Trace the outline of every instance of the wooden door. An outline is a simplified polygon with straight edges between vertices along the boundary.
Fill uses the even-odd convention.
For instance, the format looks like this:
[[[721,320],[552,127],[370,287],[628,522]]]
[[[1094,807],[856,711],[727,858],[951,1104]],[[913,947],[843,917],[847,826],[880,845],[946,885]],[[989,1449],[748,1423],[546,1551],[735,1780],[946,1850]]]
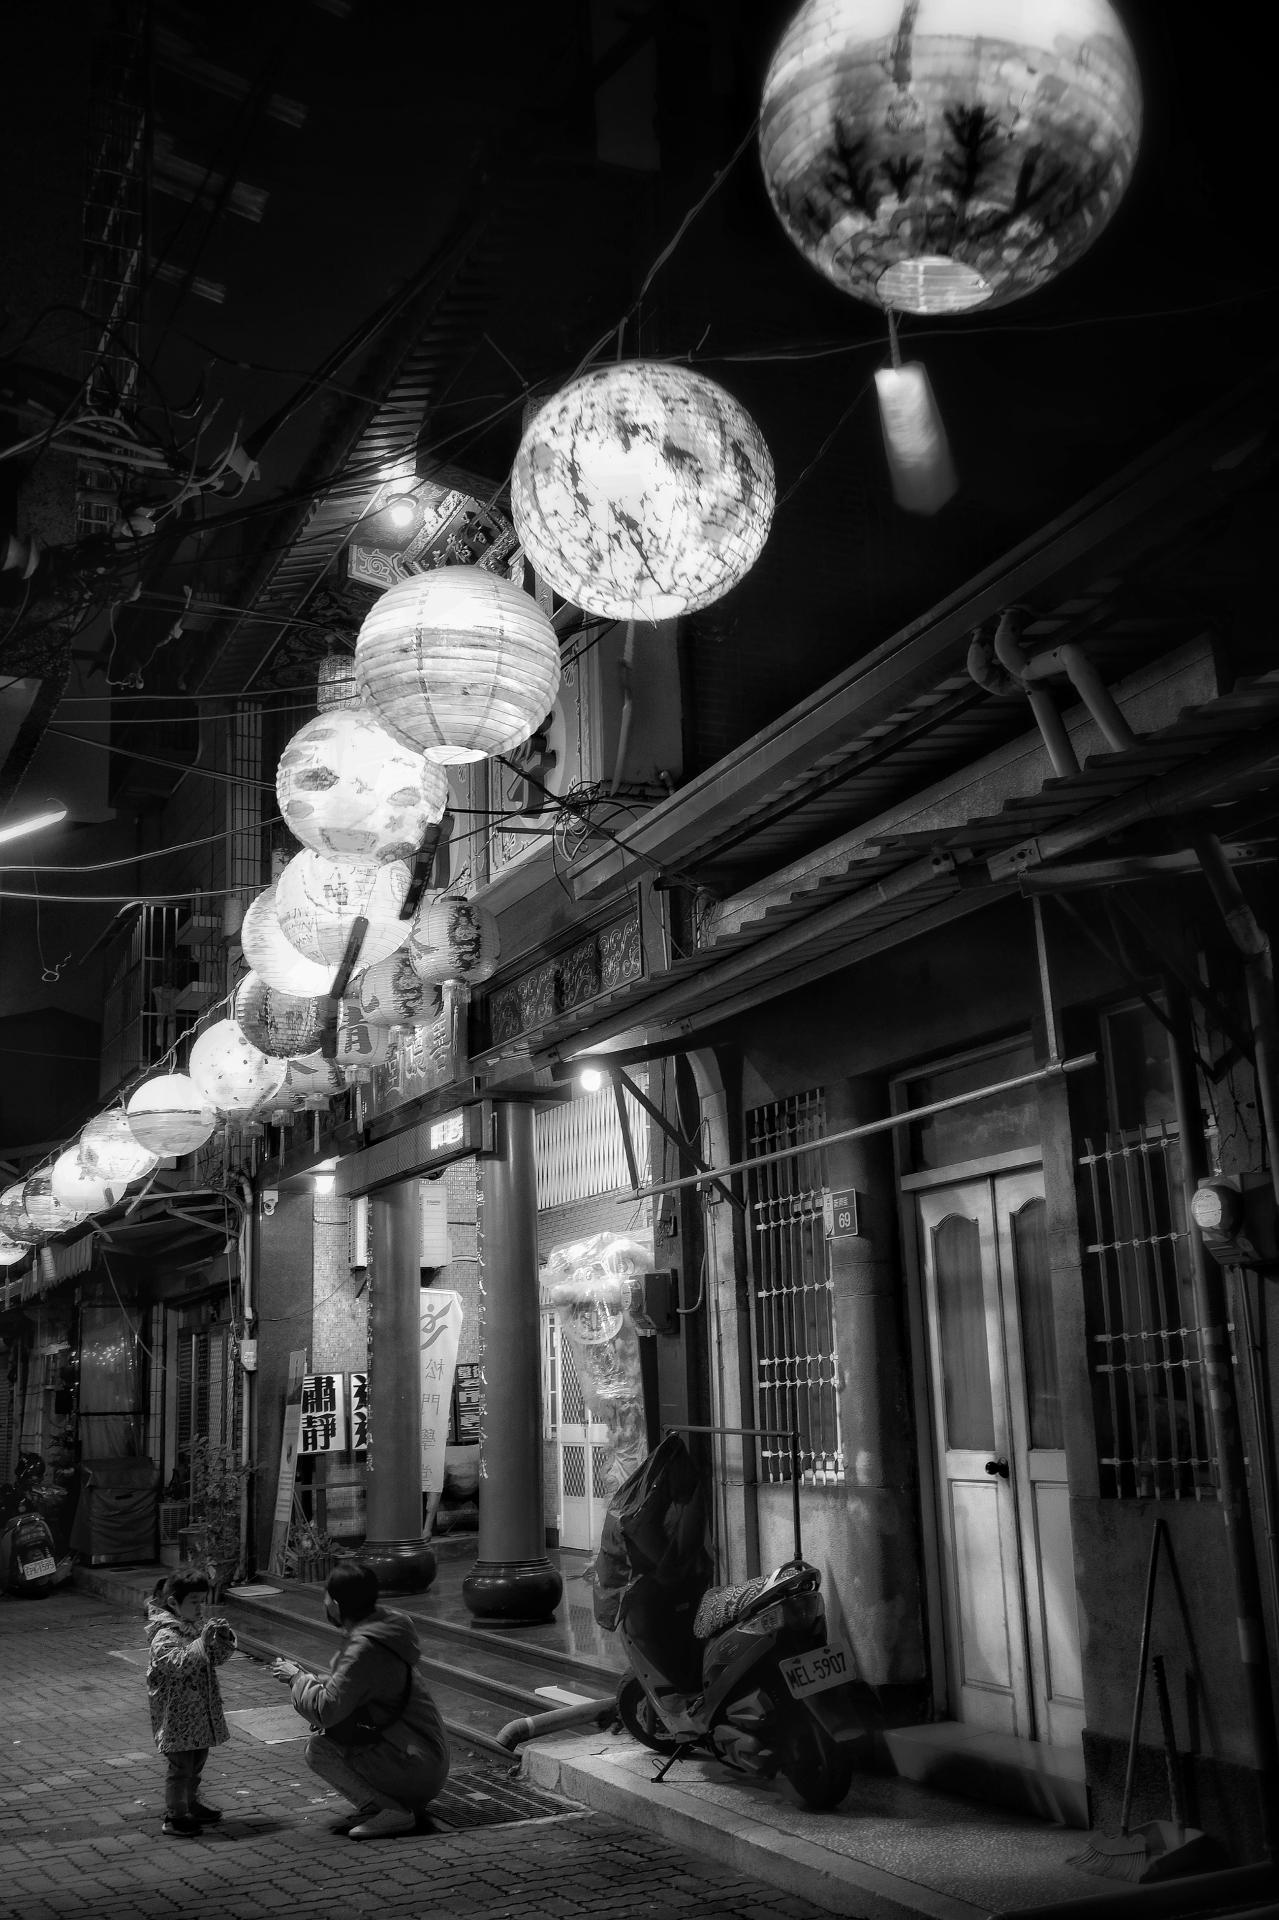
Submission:
[[[1049,1278],[1042,1173],[1033,1169],[967,1179],[917,1194],[937,1463],[938,1511],[951,1711],[966,1724],[1058,1745],[1074,1743],[1082,1728],[1082,1690],[1059,1388]]]

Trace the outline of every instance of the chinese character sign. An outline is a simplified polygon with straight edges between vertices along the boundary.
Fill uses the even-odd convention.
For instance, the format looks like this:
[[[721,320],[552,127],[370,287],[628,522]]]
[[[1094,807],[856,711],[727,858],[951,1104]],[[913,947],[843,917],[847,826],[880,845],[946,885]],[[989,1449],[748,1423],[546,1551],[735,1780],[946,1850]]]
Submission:
[[[306,1375],[302,1383],[301,1420],[301,1453],[308,1454],[342,1451],[347,1446],[344,1383],[341,1374]]]
[[[462,1299],[456,1291],[423,1287],[420,1291],[421,1458],[421,1485],[424,1492],[442,1492],[452,1393],[462,1321]]]
[[[368,1373],[352,1371],[349,1376],[350,1434],[350,1448],[353,1453],[367,1453],[369,1428],[368,1421],[369,1400],[368,1391]]]

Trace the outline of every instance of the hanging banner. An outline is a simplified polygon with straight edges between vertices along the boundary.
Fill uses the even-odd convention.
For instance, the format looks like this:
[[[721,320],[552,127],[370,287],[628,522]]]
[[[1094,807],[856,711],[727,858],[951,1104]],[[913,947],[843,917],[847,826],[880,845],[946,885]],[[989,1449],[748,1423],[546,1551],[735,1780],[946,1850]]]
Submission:
[[[277,1577],[284,1576],[288,1534],[292,1516],[298,1454],[301,1447],[302,1423],[302,1399],[307,1355],[305,1349],[290,1353],[288,1384],[284,1409],[280,1462],[268,1570]]]
[[[349,1374],[350,1436],[350,1450],[354,1453],[366,1453],[368,1446],[368,1371],[353,1371]]]
[[[462,1298],[456,1291],[423,1287],[420,1291],[421,1458],[421,1487],[423,1492],[442,1492],[452,1393],[462,1321]]]
[[[302,1386],[301,1411],[302,1415],[300,1450],[304,1455],[343,1451],[347,1445],[344,1379],[341,1374],[305,1375]]]

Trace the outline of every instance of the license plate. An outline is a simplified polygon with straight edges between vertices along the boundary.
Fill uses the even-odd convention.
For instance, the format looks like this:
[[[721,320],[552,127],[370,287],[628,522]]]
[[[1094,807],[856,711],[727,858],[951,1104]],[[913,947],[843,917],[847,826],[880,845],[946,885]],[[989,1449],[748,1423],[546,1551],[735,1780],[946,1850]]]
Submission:
[[[793,1698],[802,1698],[844,1683],[850,1678],[851,1666],[848,1649],[837,1645],[827,1645],[807,1653],[782,1660],[779,1664],[780,1671]]]
[[[44,1556],[37,1559],[27,1561],[22,1564],[21,1571],[24,1579],[34,1579],[54,1574],[56,1570],[56,1560],[49,1556]]]

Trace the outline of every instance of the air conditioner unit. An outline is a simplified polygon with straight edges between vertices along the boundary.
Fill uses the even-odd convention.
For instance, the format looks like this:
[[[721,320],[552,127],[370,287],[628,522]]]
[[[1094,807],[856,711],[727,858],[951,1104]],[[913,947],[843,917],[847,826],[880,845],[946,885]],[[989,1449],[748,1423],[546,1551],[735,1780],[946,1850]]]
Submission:
[[[351,1198],[348,1204],[348,1260],[351,1268],[367,1267],[369,1260],[369,1203],[367,1195]]]

